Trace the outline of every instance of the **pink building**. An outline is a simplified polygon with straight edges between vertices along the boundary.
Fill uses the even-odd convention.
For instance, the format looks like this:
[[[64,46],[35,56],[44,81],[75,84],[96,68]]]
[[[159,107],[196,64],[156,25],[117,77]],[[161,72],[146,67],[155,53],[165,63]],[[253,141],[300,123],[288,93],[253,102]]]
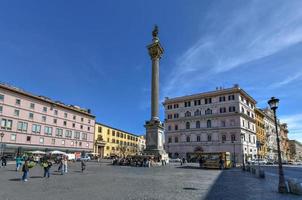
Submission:
[[[48,151],[53,150],[58,150],[72,152],[88,152],[93,151],[94,137],[95,116],[91,114],[89,108],[88,111],[77,106],[66,105],[58,101],[54,101],[46,97],[33,95],[20,89],[4,84],[0,84],[0,117],[1,125],[0,134],[3,136],[1,141],[5,144],[4,149],[5,154],[12,154],[23,151],[36,150]]]

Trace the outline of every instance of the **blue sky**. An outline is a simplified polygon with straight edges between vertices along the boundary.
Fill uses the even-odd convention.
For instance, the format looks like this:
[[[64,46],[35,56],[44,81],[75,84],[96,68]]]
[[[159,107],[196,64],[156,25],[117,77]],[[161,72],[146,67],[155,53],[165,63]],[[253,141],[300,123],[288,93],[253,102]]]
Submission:
[[[281,99],[278,114],[283,121],[288,123],[290,131],[289,138],[302,140],[302,109],[299,104],[302,100],[302,61],[301,57],[302,45],[302,1],[297,0],[253,1],[228,0],[180,1],[173,0],[165,1],[66,1],[29,1],[1,1],[0,6],[0,80],[22,88],[35,94],[44,95],[63,102],[90,108],[97,117],[97,121],[138,134],[144,134],[144,122],[150,118],[150,82],[151,64],[146,47],[151,41],[151,34],[154,24],[158,24],[160,30],[159,36],[165,52],[161,61],[160,71],[161,99],[212,90],[219,86],[230,87],[236,82],[258,101],[258,107],[267,107],[267,101],[272,95]],[[161,119],[163,119],[163,110],[161,106]]]

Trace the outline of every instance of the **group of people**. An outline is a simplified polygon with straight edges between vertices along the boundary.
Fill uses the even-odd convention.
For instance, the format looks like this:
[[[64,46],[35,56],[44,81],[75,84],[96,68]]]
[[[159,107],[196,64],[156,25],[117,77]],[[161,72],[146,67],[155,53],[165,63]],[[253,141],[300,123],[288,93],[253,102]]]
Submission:
[[[117,157],[113,159],[112,164],[115,165],[131,166],[138,167],[149,167],[153,166],[154,161],[151,157],[137,158],[128,157],[126,158],[119,158]]]
[[[19,171],[21,166],[22,166],[22,173],[23,171],[22,179],[24,182],[28,181],[29,172],[31,168],[32,168],[38,164],[40,164],[44,171],[44,173],[43,177],[45,178],[49,178],[50,176],[50,169],[52,168],[53,164],[57,164],[58,167],[57,172],[58,172],[62,175],[66,174],[68,171],[68,157],[64,155],[61,155],[56,161],[56,162],[53,161],[50,156],[45,156],[43,157],[37,162],[32,159],[32,157],[25,157],[24,159],[20,156],[16,156],[16,171]],[[82,159],[81,164],[81,171],[83,172],[86,168],[86,164]],[[24,160],[23,166],[22,164],[22,160]]]

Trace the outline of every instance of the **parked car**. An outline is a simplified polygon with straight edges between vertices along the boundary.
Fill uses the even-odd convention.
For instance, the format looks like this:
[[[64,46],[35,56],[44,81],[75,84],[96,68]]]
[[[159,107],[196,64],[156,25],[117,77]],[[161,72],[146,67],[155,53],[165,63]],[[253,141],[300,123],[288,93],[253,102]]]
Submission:
[[[76,159],[76,158],[75,154],[66,154],[68,158],[69,161],[75,161]]]
[[[86,161],[90,161],[91,160],[90,156],[86,155],[87,156],[81,157],[77,160],[79,161],[83,161],[81,160]]]
[[[181,159],[179,158],[175,158],[177,159],[169,159],[169,162],[173,163],[176,162],[181,162]]]

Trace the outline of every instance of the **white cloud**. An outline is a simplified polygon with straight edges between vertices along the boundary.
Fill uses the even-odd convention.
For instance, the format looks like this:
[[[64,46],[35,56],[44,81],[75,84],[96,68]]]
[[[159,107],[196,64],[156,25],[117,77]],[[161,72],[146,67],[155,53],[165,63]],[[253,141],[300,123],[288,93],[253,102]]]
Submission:
[[[298,1],[289,3],[280,1],[279,3],[271,2],[265,2],[265,6],[263,1],[257,1],[238,9],[233,9],[233,14],[224,16],[227,13],[223,10],[220,17],[210,18],[216,26],[221,26],[218,31],[210,32],[203,32],[197,42],[180,56],[172,73],[168,80],[164,85],[163,92],[165,96],[178,95],[193,88],[201,82],[214,77],[220,73],[231,70],[248,63],[277,53],[291,46],[302,42],[302,13],[300,10],[302,3]],[[301,74],[280,82],[277,86],[287,84],[300,78]],[[212,9],[207,12],[213,12]]]
[[[292,115],[285,115],[280,117],[281,122],[287,123],[289,130],[289,139],[296,139],[302,142],[302,114],[296,114]]]
[[[294,74],[295,75],[289,76],[284,80],[280,82],[277,82],[270,85],[269,88],[278,88],[288,84],[292,82],[300,79],[301,77],[302,79],[302,71],[299,72]]]

